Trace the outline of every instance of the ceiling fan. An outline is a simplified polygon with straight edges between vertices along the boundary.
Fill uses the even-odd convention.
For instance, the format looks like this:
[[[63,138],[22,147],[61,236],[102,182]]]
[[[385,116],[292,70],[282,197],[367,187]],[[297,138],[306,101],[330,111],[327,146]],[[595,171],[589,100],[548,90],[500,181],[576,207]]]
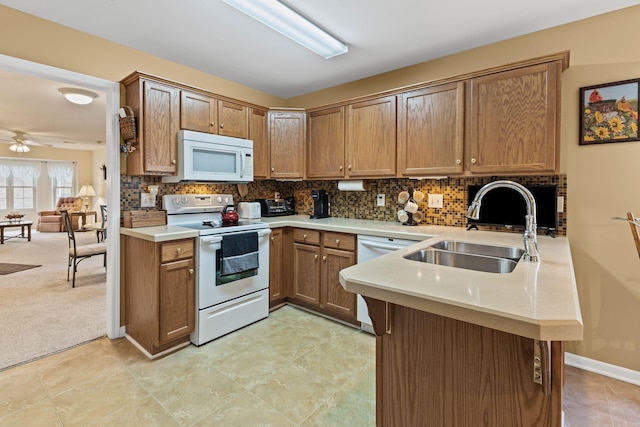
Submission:
[[[11,140],[0,138],[0,141],[11,144],[13,144],[8,148],[12,151],[20,153],[29,152],[30,150],[30,146],[44,146],[46,145],[26,138],[26,133],[18,131],[14,131],[14,135]]]

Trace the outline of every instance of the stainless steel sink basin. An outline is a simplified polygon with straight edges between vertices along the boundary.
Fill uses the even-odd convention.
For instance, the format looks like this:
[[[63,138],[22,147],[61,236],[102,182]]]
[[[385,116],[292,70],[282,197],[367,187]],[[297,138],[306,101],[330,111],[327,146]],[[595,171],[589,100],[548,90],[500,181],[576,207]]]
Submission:
[[[513,247],[497,246],[449,240],[444,240],[430,246],[431,248],[454,252],[488,256],[492,257],[507,258],[515,261],[519,260],[524,253],[524,250],[519,248]]]
[[[512,272],[517,265],[517,261],[512,259],[457,252],[436,249],[432,246],[427,248],[405,255],[405,259],[440,265],[478,271],[503,274]]]

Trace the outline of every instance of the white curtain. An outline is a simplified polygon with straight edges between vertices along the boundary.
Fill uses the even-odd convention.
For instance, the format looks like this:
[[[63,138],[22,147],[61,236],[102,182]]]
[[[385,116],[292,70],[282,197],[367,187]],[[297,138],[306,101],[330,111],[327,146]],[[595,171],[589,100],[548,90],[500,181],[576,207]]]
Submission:
[[[0,178],[7,178],[12,175],[15,177],[24,179],[33,178],[35,181],[40,176],[41,168],[41,162],[39,161],[16,160],[12,159],[0,159]]]
[[[15,178],[20,178],[25,179],[32,178],[37,181],[37,178],[39,178],[41,170],[41,162],[27,161],[14,161],[12,164],[12,173]]]
[[[51,179],[55,179],[59,181],[66,179],[73,179],[75,171],[74,162],[47,162],[48,175]]]

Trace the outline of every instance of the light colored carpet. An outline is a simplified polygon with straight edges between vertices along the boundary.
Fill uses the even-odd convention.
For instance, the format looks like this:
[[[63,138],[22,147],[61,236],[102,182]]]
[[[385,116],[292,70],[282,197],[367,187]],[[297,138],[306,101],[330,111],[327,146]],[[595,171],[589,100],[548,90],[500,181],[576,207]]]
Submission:
[[[71,288],[71,281],[67,282],[67,264],[68,242],[66,233],[45,233],[33,232],[31,243],[21,239],[10,239],[0,246],[0,261],[7,263],[42,264],[40,267],[0,276],[0,319],[2,323],[0,330],[0,370],[64,350],[106,335],[106,275],[102,256],[85,259],[79,264],[76,276],[76,288]],[[87,244],[97,242],[95,233],[75,233],[79,243]]]

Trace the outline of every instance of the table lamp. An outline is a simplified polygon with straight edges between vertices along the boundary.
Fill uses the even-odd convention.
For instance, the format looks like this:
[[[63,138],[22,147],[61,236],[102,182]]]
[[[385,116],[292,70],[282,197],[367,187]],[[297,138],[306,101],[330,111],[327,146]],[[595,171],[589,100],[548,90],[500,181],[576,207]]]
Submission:
[[[84,211],[87,212],[89,207],[90,202],[89,201],[89,197],[97,196],[92,185],[83,185],[81,188],[79,194],[78,192],[78,197],[85,197]]]

